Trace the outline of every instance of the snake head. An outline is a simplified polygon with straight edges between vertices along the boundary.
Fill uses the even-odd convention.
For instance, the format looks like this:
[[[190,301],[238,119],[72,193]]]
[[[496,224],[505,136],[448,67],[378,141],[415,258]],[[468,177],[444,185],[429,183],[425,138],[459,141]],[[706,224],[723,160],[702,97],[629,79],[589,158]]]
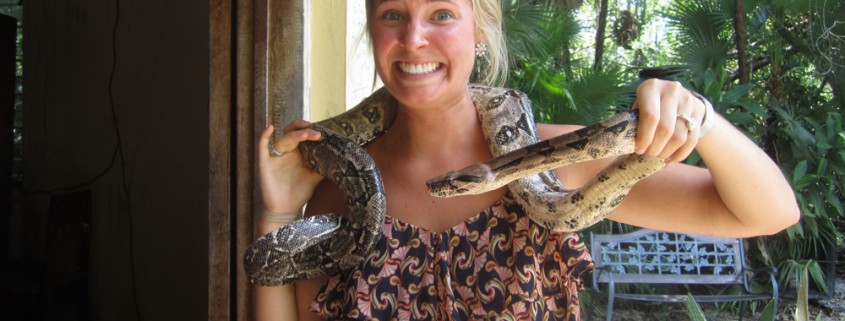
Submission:
[[[475,194],[483,193],[494,189],[500,187],[492,185],[494,176],[488,166],[484,164],[475,164],[458,171],[451,171],[447,173],[431,179],[426,182],[429,192],[432,196],[441,197],[451,197],[460,195]]]

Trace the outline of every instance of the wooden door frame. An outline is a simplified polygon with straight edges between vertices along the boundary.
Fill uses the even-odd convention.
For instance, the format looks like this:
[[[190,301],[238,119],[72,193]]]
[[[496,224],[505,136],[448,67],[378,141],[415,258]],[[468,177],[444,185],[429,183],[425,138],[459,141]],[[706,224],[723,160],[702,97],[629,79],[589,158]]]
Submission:
[[[278,126],[303,117],[303,87],[304,71],[303,58],[304,0],[210,0],[209,131],[209,220],[208,320],[252,320],[250,287],[241,264],[245,249],[254,237],[253,213],[262,208],[255,164],[256,142],[261,131],[271,122]]]

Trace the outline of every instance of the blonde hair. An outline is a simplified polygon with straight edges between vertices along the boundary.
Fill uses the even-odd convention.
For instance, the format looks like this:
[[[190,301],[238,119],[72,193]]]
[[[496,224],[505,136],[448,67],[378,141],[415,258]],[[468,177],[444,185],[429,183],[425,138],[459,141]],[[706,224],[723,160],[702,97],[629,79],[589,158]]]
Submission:
[[[481,62],[483,68],[475,68],[478,72],[477,81],[483,84],[492,86],[504,84],[506,80],[509,69],[509,64],[506,44],[502,28],[503,26],[503,18],[500,0],[470,0],[472,4],[476,33],[488,45],[487,53]],[[372,13],[375,0],[366,0],[367,28],[367,34],[369,35],[371,24]]]

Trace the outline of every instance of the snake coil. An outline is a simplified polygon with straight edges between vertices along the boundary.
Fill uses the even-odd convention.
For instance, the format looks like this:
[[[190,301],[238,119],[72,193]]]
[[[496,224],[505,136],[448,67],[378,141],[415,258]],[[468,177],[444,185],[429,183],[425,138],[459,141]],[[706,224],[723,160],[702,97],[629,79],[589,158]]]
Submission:
[[[546,228],[562,231],[583,229],[605,218],[622,200],[636,182],[663,168],[665,163],[658,158],[633,154],[637,112],[621,113],[588,127],[544,141],[539,140],[529,100],[523,93],[514,90],[474,86],[469,87],[489,147],[495,159],[431,179],[427,184],[432,195],[443,197],[482,193],[507,185],[517,201],[526,209],[529,217]],[[340,115],[312,125],[323,134],[321,141],[300,143],[299,149],[311,168],[336,184],[344,193],[350,214],[348,218],[332,214],[317,215],[301,219],[261,237],[250,245],[244,257],[244,265],[250,282],[261,285],[278,285],[323,275],[331,275],[359,264],[370,254],[386,215],[386,197],[378,168],[362,146],[383,134],[393,121],[397,103],[385,89],[381,89],[354,108]],[[566,189],[550,170],[569,164],[614,156],[621,156],[586,185],[578,189]]]

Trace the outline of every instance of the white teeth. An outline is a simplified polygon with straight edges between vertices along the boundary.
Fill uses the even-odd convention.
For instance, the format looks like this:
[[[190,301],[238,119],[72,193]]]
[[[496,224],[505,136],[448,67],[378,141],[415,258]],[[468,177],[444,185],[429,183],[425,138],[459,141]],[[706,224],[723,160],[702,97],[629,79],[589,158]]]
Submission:
[[[408,64],[410,63],[399,62],[399,66],[402,71],[406,73],[416,75],[430,73],[434,71],[439,67],[439,63]]]

